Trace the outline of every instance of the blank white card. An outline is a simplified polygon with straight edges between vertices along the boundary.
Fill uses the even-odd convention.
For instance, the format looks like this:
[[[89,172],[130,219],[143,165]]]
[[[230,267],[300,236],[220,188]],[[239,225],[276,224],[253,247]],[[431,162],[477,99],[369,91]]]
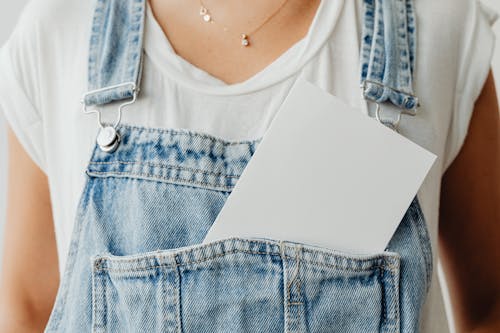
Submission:
[[[434,161],[436,156],[356,109],[304,79],[299,78],[291,89],[265,135],[205,238],[204,243],[232,236],[247,237],[260,237],[301,242],[356,254],[369,254],[383,252]]]

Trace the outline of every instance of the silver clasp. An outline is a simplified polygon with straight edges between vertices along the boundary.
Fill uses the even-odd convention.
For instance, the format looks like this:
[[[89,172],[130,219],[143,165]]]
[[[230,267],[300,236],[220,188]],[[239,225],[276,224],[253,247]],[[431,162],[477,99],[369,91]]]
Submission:
[[[395,121],[386,121],[381,119],[380,115],[381,107],[379,103],[376,103],[375,117],[377,121],[389,127],[395,131],[399,133],[399,126],[401,118],[402,112],[397,112],[397,117]]]
[[[386,86],[378,82],[373,81],[365,79],[360,85],[362,92],[361,94],[366,101],[371,100],[366,97],[365,92],[367,83],[375,84],[383,88],[387,88],[399,93],[405,94],[415,98],[417,103],[413,109],[399,108],[396,119],[386,120],[381,118],[381,106],[379,102],[375,102],[376,106],[375,112],[375,116],[376,120],[397,132],[399,132],[399,125],[403,114],[415,116],[420,105],[418,97],[413,94],[391,87]]]
[[[120,142],[120,135],[117,129],[122,117],[122,109],[126,106],[132,104],[136,101],[138,89],[136,89],[136,84],[132,82],[128,82],[99,89],[90,91],[84,94],[81,101],[83,105],[83,113],[88,114],[97,113],[97,121],[100,129],[96,141],[100,148],[105,152],[114,152],[117,148]],[[85,100],[88,95],[113,89],[118,88],[123,86],[132,86],[133,94],[132,99],[119,105],[117,118],[114,124],[110,126],[102,124],[101,116],[101,112],[99,109],[95,108],[88,110]]]

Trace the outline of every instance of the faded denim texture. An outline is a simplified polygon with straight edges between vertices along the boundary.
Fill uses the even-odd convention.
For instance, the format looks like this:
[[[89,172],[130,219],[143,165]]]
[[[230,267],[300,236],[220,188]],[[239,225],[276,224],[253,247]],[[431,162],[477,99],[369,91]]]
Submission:
[[[184,130],[137,127],[123,124],[117,127],[122,141],[115,152],[107,153],[95,146],[86,171],[87,179],[79,204],[65,269],[54,307],[45,332],[232,332],[418,332],[420,311],[429,287],[432,271],[432,254],[426,225],[417,197],[412,203],[386,250],[382,253],[360,256],[302,243],[262,238],[229,238],[205,244],[200,244],[261,141],[230,142],[204,134]],[[142,23],[144,0],[98,0],[90,47],[101,51],[90,55],[89,67],[98,71],[90,76],[89,89],[97,89],[125,82],[139,82],[140,78],[128,74],[140,75],[140,62],[116,51],[132,54],[141,53],[141,36],[126,33],[132,19]],[[131,97],[119,87],[89,95],[88,105]],[[379,64],[374,56],[366,71],[375,73]],[[375,46],[385,51],[390,42]],[[397,79],[395,85],[407,82]],[[406,72],[394,76],[404,78]],[[394,1],[408,5],[406,1]]]
[[[379,103],[389,101],[401,108],[407,113],[414,114],[419,103],[417,98],[413,93],[413,86],[412,79],[416,53],[416,21],[413,0],[363,0],[364,15],[362,35],[362,48],[361,52],[362,66],[361,81],[363,85],[363,93],[365,98]]]

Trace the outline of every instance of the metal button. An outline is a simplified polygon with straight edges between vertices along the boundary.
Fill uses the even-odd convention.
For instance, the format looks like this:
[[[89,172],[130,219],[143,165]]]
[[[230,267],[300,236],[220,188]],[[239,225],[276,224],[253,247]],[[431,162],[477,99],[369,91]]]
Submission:
[[[100,147],[102,151],[111,153],[111,152],[115,151],[119,144],[120,138],[120,137],[118,133],[114,127],[110,126],[105,126],[107,127],[102,128],[99,133],[97,137],[97,142]]]

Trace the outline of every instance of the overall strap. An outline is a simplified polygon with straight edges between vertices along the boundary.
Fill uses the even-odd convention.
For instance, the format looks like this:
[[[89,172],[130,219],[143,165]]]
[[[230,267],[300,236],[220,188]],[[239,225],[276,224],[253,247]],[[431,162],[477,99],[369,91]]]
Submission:
[[[363,98],[377,103],[377,117],[381,103],[390,102],[400,109],[396,122],[393,118],[383,122],[393,124],[398,121],[401,113],[415,115],[419,102],[413,91],[413,76],[416,52],[416,21],[414,7],[414,0],[363,0],[363,25],[361,43],[361,83]]]
[[[90,40],[88,64],[88,91],[81,100],[85,106],[100,105],[119,100],[135,97],[139,90],[142,71],[143,55],[143,37],[145,14],[145,0],[96,0]]]
[[[416,52],[416,23],[413,0],[363,0],[363,24],[361,52],[361,84],[364,97],[379,104],[388,101],[401,108],[401,112],[414,115],[419,104],[418,98],[413,94],[413,75]],[[88,65],[88,91],[81,100],[86,106],[100,105],[133,97],[139,92],[143,59],[143,37],[146,0],[96,0],[90,41]]]

